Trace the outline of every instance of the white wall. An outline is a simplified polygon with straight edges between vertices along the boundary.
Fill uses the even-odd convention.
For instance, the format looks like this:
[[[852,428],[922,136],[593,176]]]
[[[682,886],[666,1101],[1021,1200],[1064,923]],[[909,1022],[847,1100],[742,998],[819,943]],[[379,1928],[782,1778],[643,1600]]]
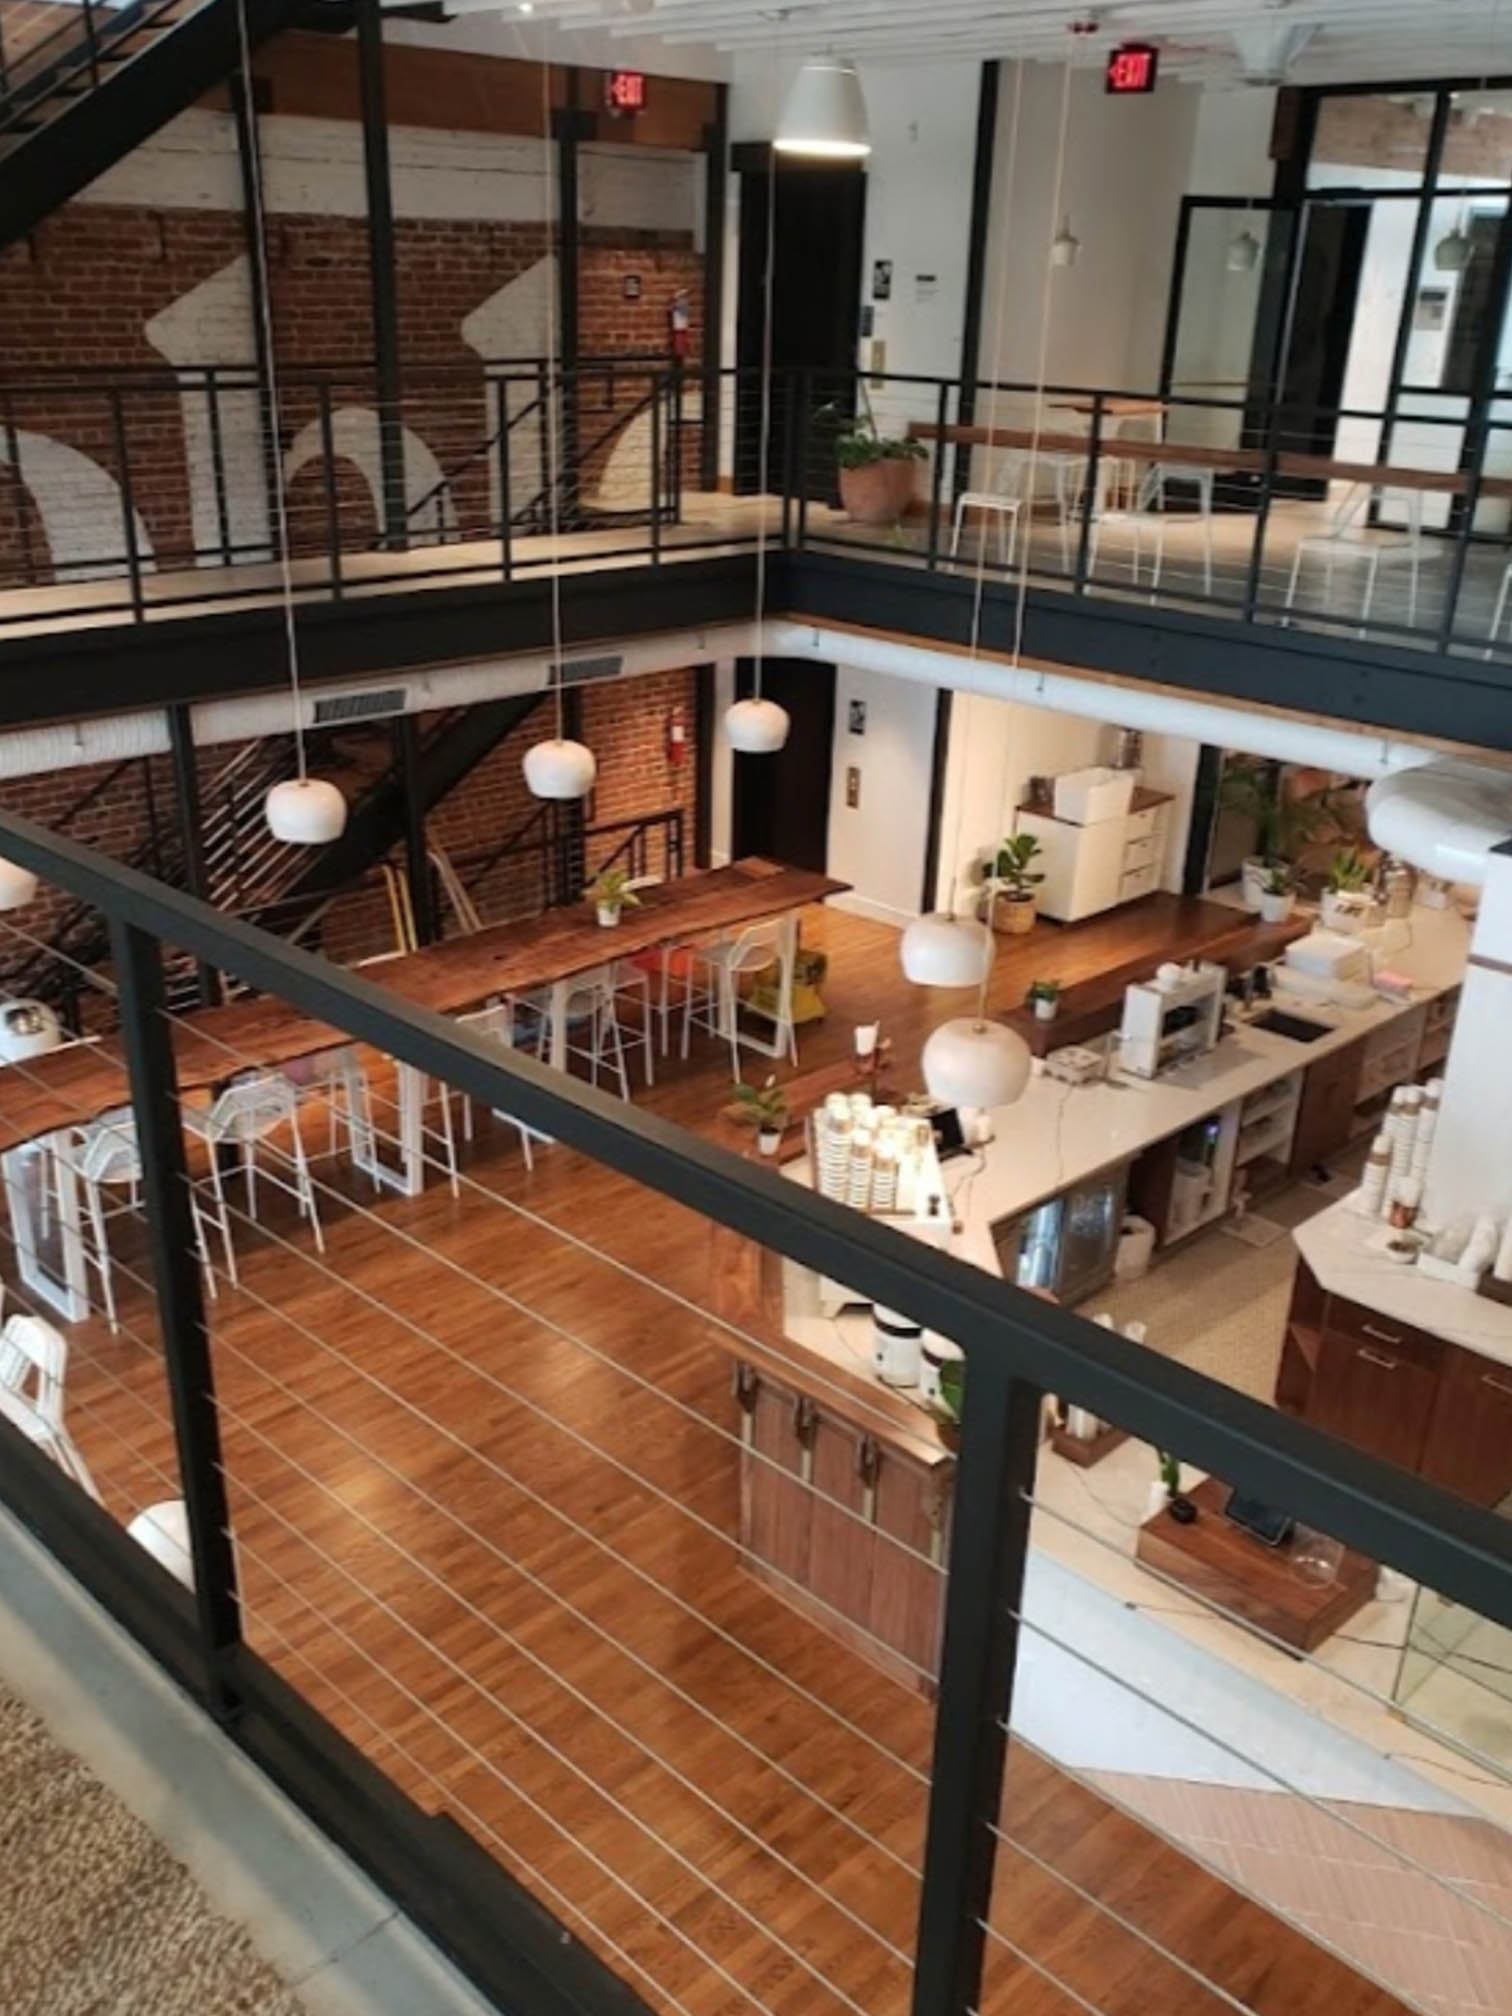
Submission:
[[[1060,215],[1053,208],[1063,77],[1059,66],[1030,64],[1023,67],[1016,147],[1013,138],[1018,69],[1006,65],[1001,85],[981,353],[981,374],[1027,381],[1037,378],[1043,300],[1050,275],[1049,378],[1055,382],[1151,391],[1157,380],[1179,200],[1186,190],[1201,93],[1184,83],[1163,83],[1146,99],[1108,99],[1099,70],[1077,71],[1072,80]],[[1070,268],[1048,268],[1049,247],[1064,216],[1081,243],[1080,259]]]
[[[1189,194],[1256,196],[1269,194],[1274,177],[1269,144],[1275,115],[1276,91],[1265,86],[1205,91],[1199,97],[1187,187]]]
[[[919,914],[926,853],[937,705],[937,691],[926,684],[838,667],[828,841],[828,872],[853,884],[852,894],[836,900],[836,906],[901,927]],[[854,810],[846,805],[847,771],[853,766],[860,772],[860,803]],[[865,705],[865,731],[859,735],[850,732],[849,715],[853,700]]]
[[[1512,1019],[1512,856],[1493,852],[1488,858],[1486,875],[1444,1076],[1445,1082],[1425,1189],[1424,1218],[1440,1226],[1460,1217],[1488,1210],[1502,1217],[1512,1210],[1512,1073],[1506,1067],[1506,1031]]]

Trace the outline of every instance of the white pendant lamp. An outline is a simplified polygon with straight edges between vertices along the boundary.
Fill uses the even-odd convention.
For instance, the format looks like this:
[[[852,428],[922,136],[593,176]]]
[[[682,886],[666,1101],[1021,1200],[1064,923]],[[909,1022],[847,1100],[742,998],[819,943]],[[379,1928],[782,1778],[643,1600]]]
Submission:
[[[58,1016],[48,1003],[33,999],[9,1003],[0,1012],[0,1061],[15,1064],[56,1049],[62,1039]]]
[[[916,918],[903,932],[900,949],[904,976],[914,984],[933,987],[954,988],[978,986],[995,948],[991,933],[983,923],[945,913],[934,913]]]
[[[547,487],[551,544],[551,595],[555,734],[525,751],[522,767],[527,788],[536,799],[560,802],[580,800],[590,794],[596,779],[596,758],[586,745],[565,735],[560,540],[559,448],[555,413],[551,413],[547,427]],[[550,64],[542,62],[543,173],[548,235],[548,257],[555,213],[553,119],[550,90]],[[548,386],[554,386],[557,373],[556,304],[551,286],[545,290],[545,307]]]
[[[790,729],[790,717],[782,707],[769,699],[753,697],[737,701],[725,712],[724,725],[731,748],[738,753],[752,755],[768,755],[780,751],[787,741]]]
[[[38,887],[38,877],[30,871],[10,861],[0,858],[0,911],[19,909],[34,899]]]
[[[1463,272],[1469,265],[1472,253],[1471,241],[1461,222],[1456,223],[1452,230],[1434,246],[1433,261],[1437,271],[1450,273]]]
[[[952,1106],[988,1109],[1012,1104],[1022,1095],[1031,1074],[1031,1053],[1023,1038],[1004,1024],[964,1016],[943,1023],[930,1034],[921,1056],[926,1087],[932,1098]]]
[[[302,775],[279,783],[270,789],[265,800],[265,816],[272,836],[282,842],[303,845],[325,845],[340,836],[346,824],[347,804],[343,794],[336,785],[326,780]]]
[[[307,776],[285,475],[281,457],[275,452],[274,506],[286,651],[293,708],[296,776],[271,787],[264,801],[265,822],[276,840],[299,845],[324,845],[344,831],[347,814],[346,800],[337,786]],[[258,274],[262,347],[267,360],[267,400],[272,438],[276,443],[283,438],[261,180],[255,173],[247,181],[251,231]],[[245,0],[238,0],[237,19],[241,81],[248,105],[255,103]]]
[[[527,787],[533,796],[545,800],[567,801],[582,799],[592,790],[596,776],[596,760],[590,748],[576,740],[555,737],[533,745],[525,754],[522,766]]]
[[[1069,218],[1066,218],[1051,245],[1050,260],[1052,265],[1062,268],[1072,267],[1076,264],[1081,247],[1080,241],[1071,231]]]
[[[734,702],[724,713],[724,730],[732,752],[760,757],[777,753],[786,745],[791,725],[787,711],[762,695],[764,614],[767,570],[767,521],[765,493],[759,501],[756,549],[755,636],[752,696]],[[776,197],[775,152],[769,155],[763,285],[762,359],[761,366],[758,463],[764,485],[770,452]]]
[[[1230,272],[1241,273],[1253,271],[1258,264],[1262,248],[1258,239],[1248,228],[1244,228],[1232,240],[1228,248],[1226,265]]]
[[[829,56],[810,58],[803,65],[786,98],[773,143],[775,150],[785,155],[834,160],[860,160],[871,153],[865,101],[855,64]]]

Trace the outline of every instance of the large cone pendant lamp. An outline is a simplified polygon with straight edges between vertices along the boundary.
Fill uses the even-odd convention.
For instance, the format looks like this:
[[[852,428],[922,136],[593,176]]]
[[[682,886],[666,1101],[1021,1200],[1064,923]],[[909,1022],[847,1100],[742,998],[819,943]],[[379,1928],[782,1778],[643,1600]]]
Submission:
[[[775,150],[783,155],[834,160],[860,160],[871,153],[865,101],[855,64],[829,56],[810,58],[803,65],[786,98],[773,143]]]
[[[38,886],[38,876],[14,862],[0,858],[0,911],[14,910],[25,906],[35,897]]]

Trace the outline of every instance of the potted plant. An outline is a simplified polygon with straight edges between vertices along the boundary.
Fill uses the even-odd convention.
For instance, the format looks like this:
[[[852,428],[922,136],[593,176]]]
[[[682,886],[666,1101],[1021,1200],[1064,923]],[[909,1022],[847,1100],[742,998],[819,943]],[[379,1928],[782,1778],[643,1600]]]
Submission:
[[[1322,899],[1321,916],[1325,928],[1346,928],[1359,918],[1362,898],[1369,889],[1373,874],[1372,868],[1357,847],[1350,846],[1338,850],[1332,858]],[[1345,904],[1336,901],[1340,896],[1355,899]]]
[[[1181,1524],[1190,1524],[1196,1518],[1196,1507],[1181,1493],[1181,1471],[1179,1459],[1170,1452],[1156,1449],[1157,1475],[1150,1486],[1146,1518],[1153,1518],[1163,1511]]]
[[[760,1085],[737,1084],[734,1091],[734,1111],[737,1118],[756,1128],[758,1149],[764,1157],[777,1154],[789,1116],[786,1092],[772,1074]]]
[[[1272,866],[1292,862],[1302,847],[1317,834],[1329,817],[1326,792],[1295,794],[1287,790],[1284,768],[1280,764],[1246,756],[1230,756],[1225,766],[1220,791],[1220,806],[1254,822],[1257,850],[1242,863],[1242,883],[1246,908],[1260,911],[1266,873]]]
[[[620,922],[622,910],[627,907],[639,907],[640,899],[630,884],[630,878],[626,870],[615,866],[602,871],[587,892],[588,899],[595,904],[598,924],[607,928],[617,926]]]
[[[1285,863],[1275,862],[1266,869],[1261,892],[1260,913],[1265,923],[1281,923],[1290,915],[1296,900],[1291,869]]]
[[[937,1396],[929,1402],[929,1411],[935,1422],[941,1441],[947,1449],[958,1453],[960,1446],[962,1413],[964,1393],[964,1362],[958,1359],[951,1359],[940,1365],[938,1377],[939,1390]]]
[[[1061,984],[1054,980],[1036,979],[1029,987],[1026,998],[1037,1019],[1044,1021],[1054,1020],[1058,1010]]]
[[[1044,881],[1044,874],[1032,869],[1031,864],[1041,852],[1039,841],[1031,834],[1018,834],[1005,839],[999,846],[994,864],[993,880],[996,895],[1003,909],[1003,927],[1009,935],[1023,935],[1033,928],[1036,909],[1035,889]]]
[[[867,525],[894,525],[904,514],[914,492],[915,468],[928,457],[922,441],[880,435],[868,399],[862,414],[835,436],[841,501],[850,520]]]

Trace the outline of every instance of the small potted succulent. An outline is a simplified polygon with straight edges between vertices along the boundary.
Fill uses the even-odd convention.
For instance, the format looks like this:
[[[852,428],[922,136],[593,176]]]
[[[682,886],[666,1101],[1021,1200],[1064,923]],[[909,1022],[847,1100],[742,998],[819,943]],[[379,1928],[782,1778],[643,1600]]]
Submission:
[[[1296,900],[1292,871],[1285,862],[1273,862],[1266,868],[1261,890],[1260,913],[1265,923],[1282,923],[1290,916]]]
[[[1172,1452],[1157,1450],[1157,1476],[1150,1487],[1147,1517],[1152,1519],[1164,1510],[1179,1524],[1191,1524],[1196,1517],[1196,1507],[1181,1492],[1181,1466],[1178,1458]]]
[[[868,401],[865,412],[834,437],[841,500],[850,521],[868,525],[894,525],[902,518],[914,493],[916,468],[928,455],[921,441],[880,435]]]
[[[734,1090],[734,1114],[745,1124],[756,1127],[758,1151],[765,1157],[777,1154],[789,1116],[786,1092],[772,1074],[760,1085],[738,1084]]]
[[[1326,929],[1348,928],[1359,921],[1372,880],[1372,868],[1356,847],[1345,847],[1337,851],[1331,860],[1321,906],[1321,921]]]
[[[630,884],[630,877],[624,869],[612,866],[601,872],[587,892],[588,899],[595,905],[598,924],[607,928],[619,925],[623,908],[639,907],[640,899]]]
[[[993,865],[992,880],[1003,927],[1009,935],[1023,935],[1032,930],[1036,912],[1036,888],[1046,878],[1030,866],[1041,852],[1039,841],[1031,834],[1018,834],[1005,839],[998,848]]]
[[[1058,1011],[1061,983],[1055,980],[1037,979],[1028,987],[1026,999],[1037,1019],[1047,1022],[1054,1019]]]

